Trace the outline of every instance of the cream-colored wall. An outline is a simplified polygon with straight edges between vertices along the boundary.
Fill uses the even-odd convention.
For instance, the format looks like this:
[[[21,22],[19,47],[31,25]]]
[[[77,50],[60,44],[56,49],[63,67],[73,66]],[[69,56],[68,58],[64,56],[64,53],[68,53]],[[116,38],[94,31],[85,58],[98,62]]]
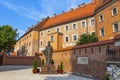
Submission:
[[[30,56],[34,55],[34,53],[38,51],[38,45],[37,47],[38,43],[38,32],[36,31],[32,31],[30,32],[23,37],[21,39],[17,41],[15,46],[14,50],[16,53],[19,49],[21,51],[22,46],[24,46],[27,51],[27,54],[25,55]],[[30,37],[30,35],[31,35],[31,36]]]
[[[75,45],[77,41],[73,41],[72,38],[73,35],[76,34],[78,35],[78,39],[80,35],[84,33],[85,33],[89,32],[87,33],[95,32],[95,26],[91,26],[90,24],[90,20],[93,19],[94,19],[94,17],[90,17],[88,18],[76,21],[69,23],[64,24],[57,26],[47,29],[40,31],[40,41],[44,42],[43,43],[43,45],[40,45],[39,50],[44,49],[47,44],[48,40],[47,36],[48,38],[48,34],[53,33],[54,33],[58,30],[55,29],[60,28],[60,32],[64,34],[63,35],[62,40],[63,38],[62,42],[63,44],[62,45],[63,49],[64,47],[73,46]],[[85,20],[87,22],[87,26],[86,27],[82,27],[81,24],[82,20],[83,22]],[[77,25],[77,29],[73,30],[73,29],[72,25],[76,23]],[[69,37],[69,41],[67,42],[65,42],[65,37],[68,36]],[[65,26],[68,25],[69,26],[69,30],[67,31],[65,30]],[[43,36],[41,36],[41,33],[43,33]],[[48,31],[49,29],[49,33]]]

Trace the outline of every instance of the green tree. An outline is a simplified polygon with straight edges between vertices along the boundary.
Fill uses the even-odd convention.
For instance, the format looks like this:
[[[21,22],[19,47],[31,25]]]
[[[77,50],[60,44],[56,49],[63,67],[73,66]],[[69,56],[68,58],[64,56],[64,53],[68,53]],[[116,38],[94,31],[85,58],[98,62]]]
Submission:
[[[13,49],[16,42],[16,39],[18,36],[17,30],[12,28],[10,25],[3,25],[1,26],[0,27],[0,51],[5,50],[3,51],[7,51]]]
[[[78,40],[77,43],[77,45],[90,43],[95,42],[99,41],[98,40],[98,38],[94,35],[86,34],[82,34]]]

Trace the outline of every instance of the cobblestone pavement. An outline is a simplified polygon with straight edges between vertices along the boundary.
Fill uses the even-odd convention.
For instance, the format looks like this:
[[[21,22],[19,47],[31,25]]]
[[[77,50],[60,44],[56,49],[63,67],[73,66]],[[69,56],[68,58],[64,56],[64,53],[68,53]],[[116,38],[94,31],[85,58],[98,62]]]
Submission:
[[[78,76],[68,74],[64,74],[60,75],[62,74],[54,75],[50,75],[36,74],[32,74],[32,68],[29,66],[0,66],[0,80],[92,80],[94,79],[90,79]]]

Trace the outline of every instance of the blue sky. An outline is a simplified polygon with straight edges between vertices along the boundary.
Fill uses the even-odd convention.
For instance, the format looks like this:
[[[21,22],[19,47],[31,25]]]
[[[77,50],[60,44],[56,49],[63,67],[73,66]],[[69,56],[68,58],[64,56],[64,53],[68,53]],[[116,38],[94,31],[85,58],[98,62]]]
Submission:
[[[23,35],[26,31],[28,27],[32,27],[31,26],[36,24],[39,21],[41,21],[41,19],[46,17],[49,16],[53,16],[53,14],[61,14],[63,10],[64,11],[69,11],[71,7],[72,8],[76,8],[79,4],[83,3],[87,3],[91,1],[92,0],[0,0],[0,25],[8,24],[12,26],[13,28],[18,30],[19,34],[19,36]]]

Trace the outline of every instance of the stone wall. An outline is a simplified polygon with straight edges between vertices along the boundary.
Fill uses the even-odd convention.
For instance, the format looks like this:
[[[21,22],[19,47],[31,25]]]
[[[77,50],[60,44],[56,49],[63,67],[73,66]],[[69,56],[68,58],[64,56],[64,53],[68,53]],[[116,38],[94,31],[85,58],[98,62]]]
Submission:
[[[33,65],[33,61],[35,57],[33,56],[8,56],[4,55],[3,64],[4,65],[19,65],[28,66],[32,66]],[[40,59],[38,57],[37,59],[39,63],[37,64],[40,64]]]
[[[107,68],[107,69],[109,76],[110,80],[120,80],[120,63],[116,64],[109,64]]]
[[[106,56],[106,50],[108,49],[112,49],[114,48],[114,44],[112,40],[107,40],[109,41],[98,42],[82,45],[71,48],[67,48],[56,50],[54,51],[53,56],[54,63],[56,67],[57,70],[57,66],[62,62],[63,62],[64,68],[64,72],[70,73],[68,72],[79,73],[85,75],[91,76],[101,80],[104,80],[105,78],[105,72],[107,71]],[[86,60],[79,61],[79,58],[84,58],[82,59],[86,58]],[[39,56],[42,58],[40,59],[44,59],[44,57],[43,56]]]

